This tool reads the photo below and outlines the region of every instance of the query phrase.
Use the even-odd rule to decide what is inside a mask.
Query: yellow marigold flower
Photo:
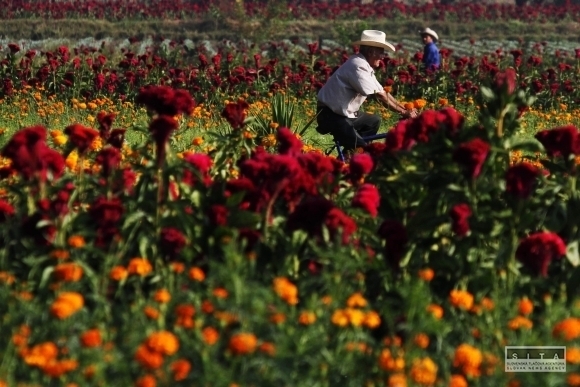
[[[109,274],[109,278],[113,280],[118,281],[124,280],[128,276],[128,272],[126,268],[122,266],[114,266],[111,270]]]
[[[60,136],[53,137],[53,141],[57,146],[61,146],[66,144],[68,140],[68,138],[67,137],[63,135],[58,135]]]
[[[102,149],[102,140],[100,136],[97,136],[91,143],[89,148],[94,151],[98,151],[98,150]]]
[[[205,327],[202,331],[202,337],[204,342],[208,345],[213,345],[217,342],[219,338],[219,334],[218,330],[212,327]]]
[[[269,128],[273,129],[277,129],[280,126],[279,123],[275,122],[270,122],[269,124]]]
[[[526,297],[524,297],[519,301],[518,306],[518,311],[521,315],[525,316],[531,314],[533,311],[534,307],[533,302]]]
[[[349,318],[345,311],[341,309],[339,309],[335,311],[331,317],[331,322],[336,325],[342,327],[346,327],[349,323]]]
[[[569,317],[556,324],[553,330],[553,336],[562,338],[568,341],[573,340],[580,337],[580,319],[573,317]]]
[[[73,262],[67,263],[62,263],[55,266],[53,274],[58,281],[72,282],[76,282],[80,280],[83,275],[83,270],[81,266]]]
[[[367,301],[360,292],[357,292],[353,294],[347,299],[346,304],[349,308],[362,308],[366,307],[368,303]]]
[[[422,333],[418,333],[420,334],[415,335],[414,340],[413,340],[416,346],[417,345],[419,348],[424,349],[429,345],[429,338],[426,334]]]
[[[449,387],[468,387],[468,383],[464,376],[457,374],[455,374],[451,376],[449,384]]]
[[[421,270],[420,269],[418,274],[421,279],[428,282],[432,280],[434,277],[434,270],[430,268],[426,268],[426,269]]]
[[[527,318],[522,316],[516,316],[515,318],[511,319],[508,323],[508,328],[512,330],[516,330],[524,328],[525,329],[532,329],[533,325],[533,322]]]
[[[51,314],[59,319],[64,319],[69,317],[81,309],[84,305],[84,300],[83,296],[79,293],[73,292],[61,292],[57,297],[51,306],[50,310]]]
[[[85,246],[85,241],[83,237],[79,235],[74,235],[70,237],[69,237],[67,241],[67,242],[70,247],[77,248],[81,248]]]
[[[298,290],[296,286],[285,277],[278,277],[273,280],[273,287],[276,294],[286,302],[291,305],[296,305],[298,302]]]
[[[189,278],[195,281],[200,282],[204,281],[205,279],[205,274],[203,270],[197,267],[194,267],[189,270]]]
[[[437,378],[438,367],[429,357],[425,357],[427,358],[415,359],[413,362],[410,372],[410,376],[413,381],[421,385],[428,386],[433,385]]]
[[[87,108],[87,104],[83,102],[81,102],[77,104],[78,108],[83,110]]]
[[[566,349],[566,361],[571,364],[580,364],[580,348],[576,347],[571,347]]]
[[[465,310],[470,310],[473,306],[474,302],[474,298],[472,294],[468,292],[463,290],[459,290],[455,289],[450,292],[449,300],[451,304],[455,307]]]
[[[251,333],[239,333],[232,336],[229,342],[228,347],[234,355],[240,355],[249,354],[254,352],[257,346],[257,339],[255,335]]]
[[[480,375],[480,367],[483,361],[483,355],[479,349],[468,344],[462,344],[456,348],[454,356],[453,366],[462,369],[462,373],[468,376],[474,377]]]
[[[401,373],[390,374],[387,383],[387,387],[407,387],[407,382],[405,374]]]
[[[383,349],[379,356],[378,363],[380,368],[386,371],[393,372],[398,372],[403,371],[405,366],[405,362],[403,357],[399,355],[397,357],[393,357],[389,349]]]
[[[366,313],[365,312],[363,323],[363,325],[371,329],[377,328],[381,323],[381,319],[379,314],[375,311],[370,311]]]
[[[345,315],[346,314],[350,324],[355,327],[358,327],[362,325],[365,319],[365,313],[361,310],[352,308],[348,308],[344,310]]]
[[[159,303],[167,303],[171,300],[171,296],[170,292],[166,289],[158,289],[154,296],[154,300]]]
[[[444,313],[443,308],[440,306],[435,304],[431,304],[427,306],[427,311],[432,314],[434,318],[438,319],[438,320],[442,318]]]
[[[153,351],[166,355],[172,355],[178,351],[179,347],[179,342],[177,337],[172,333],[168,331],[160,331],[152,333],[147,339],[146,342],[147,347]]]
[[[578,373],[570,373],[567,377],[566,381],[567,381],[568,386],[573,387],[580,387],[580,374]]]
[[[314,312],[308,311],[304,311],[300,313],[298,320],[301,325],[309,325],[313,324],[316,320],[317,318]]]
[[[158,319],[160,315],[160,313],[157,309],[150,306],[145,306],[147,307],[144,307],[143,311],[147,318],[154,320]]]
[[[137,257],[131,259],[128,265],[128,270],[129,274],[142,276],[142,277],[146,276],[152,272],[153,268],[151,264],[148,260],[144,258]]]

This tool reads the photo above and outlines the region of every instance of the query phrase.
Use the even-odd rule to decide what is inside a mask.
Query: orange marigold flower
[[[534,308],[533,302],[526,297],[524,297],[519,301],[518,306],[518,311],[521,315],[526,316],[532,313]]]
[[[61,260],[65,260],[69,258],[70,257],[70,253],[66,250],[60,249],[56,249],[51,252],[50,255],[51,258]]]
[[[202,312],[206,314],[210,314],[213,313],[214,309],[214,307],[212,303],[208,300],[204,300],[206,301],[203,301],[201,306]]]
[[[580,364],[580,348],[576,347],[571,347],[566,349],[566,361],[571,364]]]
[[[421,385],[428,386],[433,385],[437,378],[438,367],[429,357],[425,357],[427,358],[415,359],[413,362],[410,372],[410,376],[412,380]]]
[[[0,283],[4,283],[8,285],[10,285],[14,283],[15,281],[15,277],[11,273],[3,271],[0,271]]]
[[[83,270],[81,266],[73,262],[57,264],[54,268],[53,274],[58,281],[73,282],[77,282],[82,278],[83,274]]]
[[[418,333],[420,334],[415,335],[414,340],[413,340],[415,344],[416,345],[420,348],[425,349],[429,344],[429,338],[426,334],[422,333]]]
[[[573,340],[580,337],[580,319],[573,317],[569,317],[556,324],[553,330],[553,336],[562,338],[568,341]]]
[[[383,344],[387,346],[401,347],[402,341],[401,337],[397,336],[393,336],[395,337],[387,337],[383,340]]]
[[[316,320],[317,318],[314,312],[308,311],[304,311],[300,313],[298,320],[301,325],[309,325],[313,324]]]
[[[435,274],[433,269],[429,268],[424,269],[420,270],[419,269],[418,275],[421,279],[428,282],[432,280],[433,279]]]
[[[349,322],[349,318],[345,311],[341,309],[339,309],[335,311],[331,317],[331,322],[335,325],[342,327],[348,326]]]
[[[85,347],[96,347],[101,345],[102,341],[101,334],[99,330],[100,329],[91,329],[86,331],[80,336],[80,338],[81,344]]]
[[[212,293],[213,293],[214,296],[218,298],[225,299],[229,296],[229,294],[227,290],[223,288],[215,288]]]
[[[44,342],[39,344],[38,344],[29,349],[25,350],[22,354],[23,360],[27,365],[39,367],[43,367],[50,362],[54,361],[58,355],[58,348],[55,343],[51,342]]]
[[[466,310],[470,310],[474,303],[474,298],[472,294],[466,291],[462,290],[455,289],[450,292],[449,300],[451,304],[455,307]]]
[[[449,387],[468,387],[468,383],[464,376],[457,374],[455,374],[451,376],[450,380]]]
[[[463,374],[471,377],[480,376],[480,367],[483,361],[483,356],[480,350],[468,344],[462,344],[456,348],[454,356],[453,366],[462,369]]]
[[[321,300],[322,304],[327,305],[329,305],[332,301],[332,297],[328,295],[326,295],[321,298]]]
[[[195,281],[200,282],[204,281],[205,279],[205,274],[203,270],[197,267],[194,267],[189,270],[189,278]]]
[[[163,356],[162,354],[151,349],[147,345],[143,344],[137,348],[135,355],[135,360],[144,367],[148,369],[156,369],[160,367],[163,363]]]
[[[202,330],[202,334],[203,340],[207,345],[213,345],[217,342],[219,338],[219,334],[218,330],[212,327],[206,327]]]
[[[156,308],[149,306],[145,306],[143,310],[144,313],[149,319],[154,320],[158,319],[160,315],[160,313]]]
[[[491,311],[495,308],[495,304],[493,300],[487,297],[484,297],[481,301],[481,307],[484,309],[488,311]]]
[[[427,311],[432,314],[432,316],[438,320],[442,318],[444,313],[443,308],[440,306],[435,304],[431,304],[427,306]]]
[[[363,325],[367,327],[367,328],[374,329],[381,325],[381,318],[379,314],[375,311],[371,311],[366,312],[364,316]]]
[[[56,299],[51,306],[50,311],[52,315],[60,319],[64,319],[72,315],[81,309],[84,305],[84,300],[83,296],[79,293],[73,292],[63,292],[58,295]]]
[[[349,322],[352,326],[358,327],[362,325],[365,320],[365,312],[359,309],[349,308],[348,308],[344,310]]]
[[[386,371],[393,372],[399,372],[404,370],[405,366],[405,362],[404,358],[400,354],[396,357],[393,357],[389,349],[383,349],[380,354],[378,360],[378,364],[380,368]]]
[[[406,111],[407,110],[411,110],[415,108],[415,106],[414,102],[406,102],[404,103],[403,104],[403,105]]]
[[[192,140],[192,144],[195,146],[198,146],[202,144],[203,144],[204,141],[202,137],[196,137]]]
[[[176,381],[181,381],[186,379],[191,369],[191,364],[188,360],[184,359],[178,359],[171,364],[171,370],[173,374],[173,379]]]
[[[264,342],[259,346],[258,350],[270,356],[275,356],[276,350],[275,346],[273,343],[269,342]]]
[[[345,345],[345,349],[348,351],[358,351],[362,353],[369,351],[370,351],[369,347],[365,343],[361,342],[349,342]]]
[[[54,378],[58,378],[68,372],[75,370],[78,366],[78,361],[70,359],[55,361],[51,361],[42,367],[42,371],[46,374]]]
[[[77,248],[81,248],[85,246],[85,240],[83,236],[77,235],[73,235],[68,238],[67,242],[70,247]]]
[[[508,323],[508,328],[512,330],[525,329],[532,329],[533,325],[533,322],[527,318],[522,316],[516,316],[515,318],[511,319]]]
[[[269,321],[275,324],[280,324],[286,321],[286,315],[282,313],[273,313],[270,317]]]
[[[157,290],[154,296],[154,300],[159,303],[168,303],[171,299],[171,295],[167,289],[160,289],[158,290]]]
[[[407,380],[405,374],[401,373],[396,373],[389,375],[387,382],[387,387],[407,387]]]
[[[168,331],[158,331],[160,332],[155,332],[150,335],[149,336],[146,341],[148,348],[156,352],[161,353],[165,355],[173,355],[179,348],[179,342],[177,337],[172,333]]]
[[[22,324],[24,325],[21,325],[18,331],[12,336],[12,340],[13,344],[17,347],[22,347],[26,345],[28,341],[28,339],[30,335],[30,327],[27,325]]]
[[[580,387],[580,374],[578,373],[570,373],[567,377],[567,382],[568,386],[573,387]]]
[[[195,309],[192,305],[186,304],[182,304],[177,306],[175,310],[177,317],[176,325],[181,326],[185,328],[192,328],[194,325],[193,318],[195,315]]]
[[[298,302],[298,290],[296,286],[285,277],[278,277],[273,280],[273,287],[276,294],[286,302],[291,305],[296,305]]]
[[[135,387],[156,387],[157,383],[155,378],[153,375],[147,374],[138,379],[135,383]]]
[[[489,376],[494,374],[497,366],[500,362],[499,358],[495,355],[487,352],[483,354],[483,360],[482,365],[481,367],[484,374]]]
[[[115,281],[121,281],[127,278],[128,274],[128,272],[126,268],[122,266],[114,266],[111,270],[109,274],[109,278]]]
[[[349,297],[346,302],[347,307],[352,308],[363,308],[367,306],[368,302],[360,292],[356,292]]]
[[[178,274],[180,274],[184,272],[185,268],[185,264],[184,264],[180,262],[172,262],[170,265],[172,271]]]
[[[242,355],[249,354],[254,352],[257,346],[257,339],[255,335],[251,333],[239,333],[232,336],[229,342],[228,346],[234,355]]]
[[[129,274],[142,276],[142,277],[146,276],[152,272],[153,268],[151,264],[148,260],[144,258],[137,257],[131,259],[128,265],[128,270]]]

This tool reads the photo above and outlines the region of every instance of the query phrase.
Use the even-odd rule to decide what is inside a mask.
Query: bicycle
[[[343,149],[338,140],[334,139],[334,146],[326,151],[325,150],[325,155],[328,156],[336,149],[337,149],[339,161],[340,160],[345,163],[346,158],[345,158]],[[362,139],[366,142],[370,142],[375,140],[384,139],[387,137],[387,133],[381,133],[375,135],[362,137]]]

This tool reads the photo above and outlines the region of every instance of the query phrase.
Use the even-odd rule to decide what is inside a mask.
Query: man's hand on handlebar
[[[415,109],[406,110],[400,114],[405,118],[414,118],[418,116],[419,114],[418,110],[414,108]]]

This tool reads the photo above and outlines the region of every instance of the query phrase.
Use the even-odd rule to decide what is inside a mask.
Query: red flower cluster
[[[378,232],[379,236],[386,241],[385,252],[385,257],[387,261],[393,269],[397,270],[399,269],[399,265],[407,246],[406,246],[409,240],[407,231],[404,225],[400,221],[392,219],[386,219],[380,226]]]
[[[566,246],[563,240],[557,234],[550,232],[538,232],[530,235],[521,241],[516,251],[516,258],[521,262],[534,274],[546,277],[549,265],[552,260],[562,258],[566,253]]]
[[[368,212],[372,217],[376,217],[378,213],[378,209],[380,202],[380,195],[378,190],[376,186],[368,183],[360,186],[357,191],[353,198],[351,206],[361,208]]]
[[[104,197],[98,197],[91,205],[89,209],[89,213],[96,226],[97,237],[96,246],[107,247],[118,233],[118,225],[124,212],[124,208],[121,199],[115,197],[108,199]]]
[[[392,130],[387,133],[387,137],[385,141],[387,151],[409,150],[414,144],[422,142],[428,142],[432,135],[443,128],[448,136],[453,136],[463,127],[464,121],[464,117],[453,108],[448,107],[438,110],[427,110],[420,114],[418,117],[401,121]]]
[[[516,91],[517,85],[517,76],[516,72],[513,68],[509,68],[504,71],[496,73],[492,86],[493,90],[497,93],[505,93],[508,95],[512,95]]]
[[[580,132],[574,125],[567,125],[565,126],[559,127],[549,130],[544,130],[537,133],[535,137],[544,147],[550,157],[562,156],[567,158],[571,154],[576,155],[580,155]]]
[[[463,167],[466,177],[473,179],[479,176],[482,167],[487,158],[490,149],[490,145],[480,138],[476,138],[458,146],[453,153],[453,160]]]
[[[137,96],[135,101],[136,103],[145,105],[147,109],[155,112],[160,115],[175,116],[182,113],[190,115],[195,107],[195,102],[187,90],[177,89],[167,86],[156,86],[150,85],[142,88]]]
[[[468,234],[470,230],[469,217],[471,217],[472,213],[471,209],[468,204],[462,203],[461,204],[457,204],[452,207],[449,213],[452,220],[452,230],[458,237],[462,237]]]
[[[47,129],[42,126],[35,126],[23,129],[14,134],[2,150],[0,154],[4,157],[9,158],[12,162],[12,168],[24,178],[27,179],[37,178],[41,181],[45,181],[50,173],[54,179],[60,177],[64,171],[65,164],[64,159],[60,153],[48,147],[46,143]]]
[[[247,111],[249,107],[248,103],[244,101],[239,101],[236,103],[228,103],[224,108],[221,114],[229,123],[233,129],[238,129],[242,128],[245,124],[245,120],[247,115]]]
[[[171,260],[175,259],[187,244],[187,240],[181,231],[176,228],[172,227],[166,227],[161,230],[160,237],[160,242],[159,247],[162,255],[167,259]]]
[[[355,185],[359,183],[364,176],[370,173],[374,165],[373,159],[369,154],[365,153],[355,154],[351,159],[348,165],[348,176],[351,182]]]
[[[305,198],[288,217],[287,224],[288,231],[292,231],[300,229],[306,231],[310,237],[322,238],[324,226],[328,229],[332,238],[339,236],[343,244],[349,243],[353,234],[357,230],[357,226],[354,220],[347,215],[331,201],[320,196]]]
[[[91,145],[95,139],[99,136],[99,132],[91,128],[86,127],[80,124],[76,123],[65,128],[64,133],[69,136],[69,138],[74,147],[78,149],[78,153],[80,156],[84,155]]]
[[[518,198],[525,199],[531,195],[538,177],[541,173],[540,169],[529,163],[524,162],[511,166],[506,173],[506,192]]]
[[[210,169],[212,165],[212,161],[211,157],[205,154],[197,153],[189,153],[185,155],[184,160],[188,166],[192,167],[194,171],[189,168],[184,168],[182,181],[186,184],[192,186],[198,181],[199,181],[206,186],[210,185],[212,181],[210,174]]]

